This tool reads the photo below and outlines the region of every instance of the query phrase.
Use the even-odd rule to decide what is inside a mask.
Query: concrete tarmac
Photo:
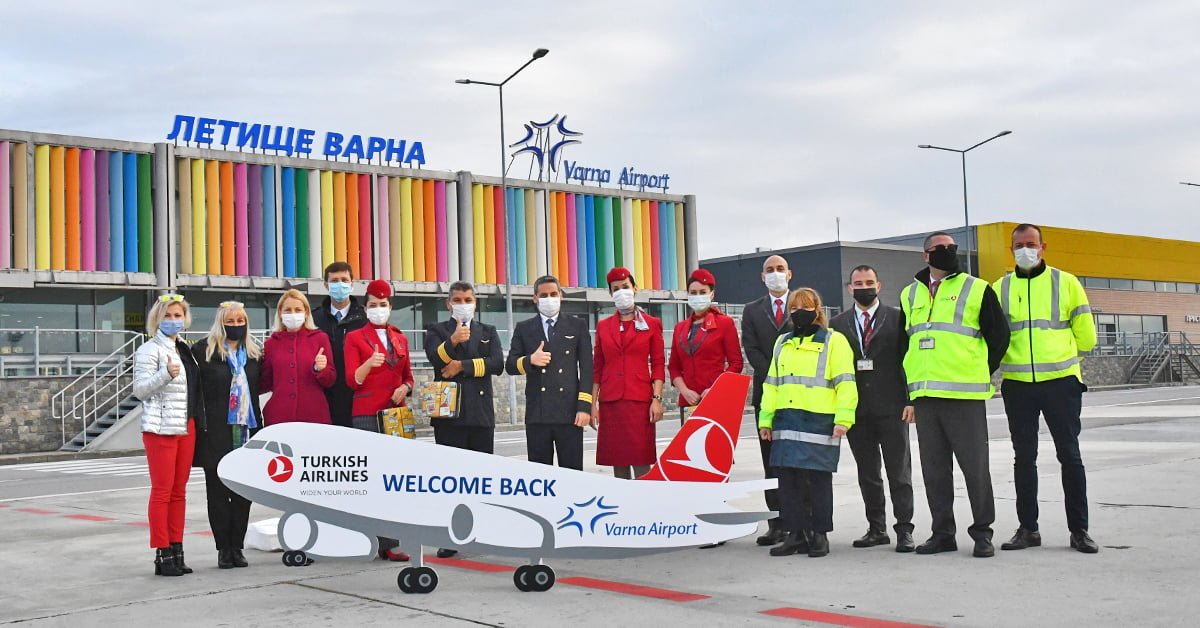
[[[969,506],[959,477],[957,505],[959,552],[930,556],[896,554],[890,546],[854,550],[849,543],[866,529],[853,458],[845,445],[834,481],[835,525],[828,558],[772,558],[748,536],[711,550],[692,549],[640,559],[552,561],[560,582],[548,593],[519,593],[512,584],[514,560],[474,555],[437,562],[440,586],[430,595],[405,595],[395,586],[400,563],[323,560],[305,568],[285,568],[279,554],[247,550],[248,569],[218,570],[207,522],[202,474],[197,469],[190,484],[186,547],[194,574],[177,578],[154,577],[144,517],[149,483],[142,457],[0,466],[0,562],[5,583],[0,589],[0,623],[45,626],[391,625],[408,622],[425,626],[701,625],[1008,626],[1173,626],[1191,623],[1200,611],[1200,598],[1194,594],[1200,550],[1193,537],[1200,524],[1200,386],[1087,393],[1081,442],[1088,473],[1092,536],[1103,547],[1097,556],[1069,550],[1058,469],[1049,435],[1043,431],[1040,458],[1042,547],[1016,552],[998,551],[1016,527],[1011,447],[1000,400],[988,402],[991,462],[997,505],[995,558],[979,559],[970,556]],[[737,452],[734,480],[758,478],[762,467],[748,417]],[[928,536],[930,521],[919,470],[919,450],[913,429],[917,542]],[[497,432],[497,454],[522,457],[523,432]],[[670,416],[659,426],[660,450],[679,427]],[[251,521],[279,515],[255,505]],[[762,508],[760,498],[735,504],[748,510]],[[590,432],[587,459],[594,460],[594,434]]]

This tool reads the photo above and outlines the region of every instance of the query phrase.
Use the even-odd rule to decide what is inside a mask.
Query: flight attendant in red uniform
[[[656,459],[655,441],[656,437],[655,425],[663,416],[662,391],[665,377],[663,331],[661,321],[635,306],[636,282],[628,269],[615,267],[606,275],[617,313],[600,321],[597,326],[593,364],[593,397],[592,424],[598,431],[597,464],[614,467],[615,477],[629,479],[644,475]]]
[[[723,372],[741,373],[743,366],[743,359],[737,331],[733,320],[712,305],[715,294],[715,278],[708,270],[698,269],[689,276],[688,291],[688,303],[694,315],[676,324],[674,329],[669,368],[672,383],[680,393],[679,402],[682,423],[684,408],[696,406]]]

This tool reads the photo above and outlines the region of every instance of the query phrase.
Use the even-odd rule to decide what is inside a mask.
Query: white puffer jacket
[[[136,350],[134,358],[133,393],[142,403],[143,411],[141,422],[141,431],[165,435],[186,435],[188,431],[188,385],[186,369],[173,341],[159,333]],[[180,366],[179,374],[172,379],[167,365],[172,361]]]

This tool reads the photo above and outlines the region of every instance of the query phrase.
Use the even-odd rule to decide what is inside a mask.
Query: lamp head
[[[469,79],[457,79],[454,83],[461,84],[470,84],[473,82]]]
[[[538,48],[533,52],[532,57],[534,59],[540,59],[548,54],[549,50],[544,48]]]
[[[932,148],[932,146],[930,145],[919,145],[918,148],[925,149]]]
[[[1012,133],[1013,132],[1009,130],[1005,130],[998,134],[996,137],[1000,137],[1005,136]]]

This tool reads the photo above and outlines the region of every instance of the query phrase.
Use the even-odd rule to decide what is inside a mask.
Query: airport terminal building
[[[568,295],[563,310],[595,321],[612,305],[603,280],[608,269],[619,264],[631,268],[643,290],[640,301],[669,327],[684,314],[686,272],[698,265],[695,197],[610,185],[553,183],[509,178],[506,192],[499,177],[428,169],[390,147],[366,158],[301,156],[295,150],[216,150],[216,143],[148,143],[0,129],[0,369],[9,375],[33,373],[26,357],[35,354],[106,354],[121,344],[126,333],[141,333],[149,301],[163,290],[181,291],[193,305],[196,324],[206,330],[219,303],[232,298],[246,303],[254,329],[270,325],[279,293],[293,287],[312,295],[315,307],[323,297],[322,270],[328,263],[343,259],[354,265],[358,296],[372,277],[390,280],[395,293],[393,323],[408,333],[446,316],[443,298],[450,281],[474,282],[481,297],[480,320],[505,329],[504,283],[512,282],[516,320],[535,314],[530,284],[543,273],[559,276]],[[41,364],[40,374],[80,373],[80,368]],[[32,329],[97,330],[93,333],[39,333],[27,333]]]

